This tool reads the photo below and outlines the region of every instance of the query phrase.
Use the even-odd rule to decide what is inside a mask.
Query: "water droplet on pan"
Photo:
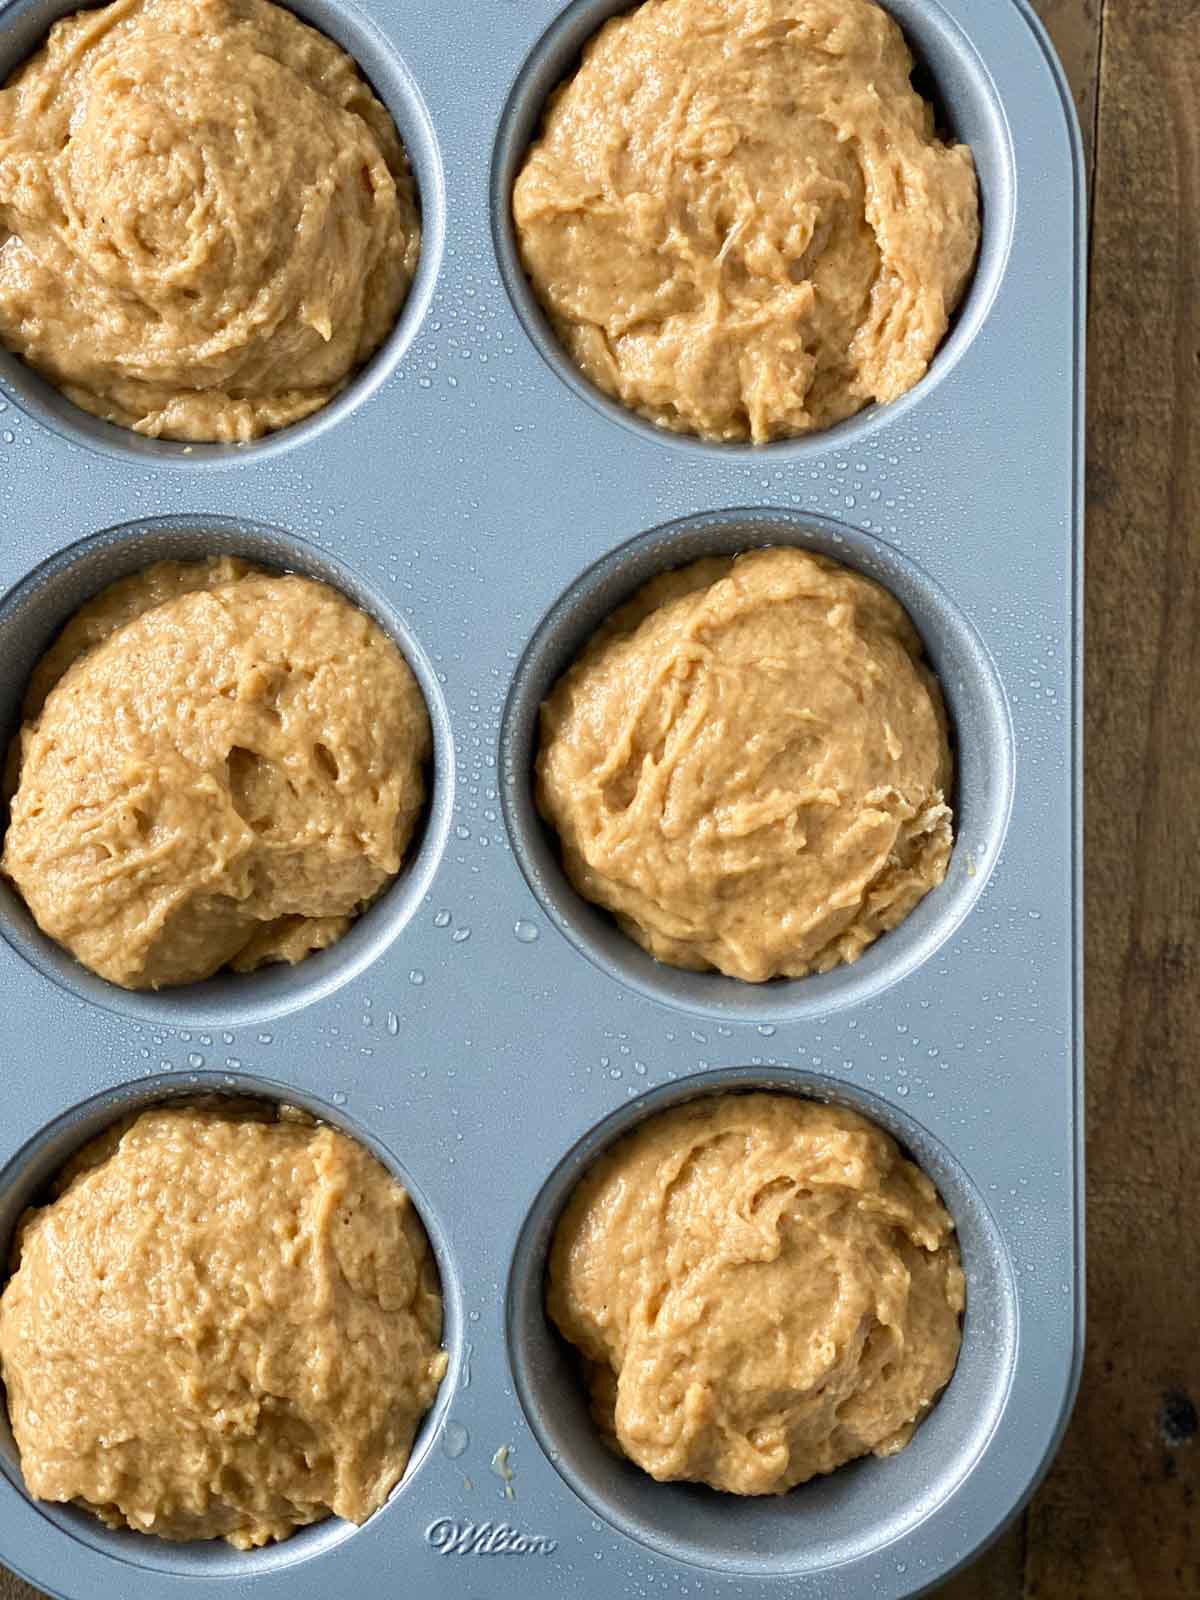
[[[524,943],[533,943],[539,939],[539,930],[535,923],[525,920],[518,920],[514,925],[513,932],[518,941]]]
[[[462,1456],[469,1444],[469,1437],[468,1430],[461,1424],[452,1420],[446,1423],[442,1437],[442,1451],[449,1459],[456,1459]]]

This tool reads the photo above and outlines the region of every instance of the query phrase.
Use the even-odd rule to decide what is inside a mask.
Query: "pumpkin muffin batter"
[[[524,268],[563,345],[592,383],[660,426],[714,440],[766,441],[828,427],[871,403],[895,400],[923,376],[972,273],[979,237],[977,182],[971,152],[935,137],[932,109],[911,86],[912,59],[898,25],[871,0],[648,0],[634,11],[607,23],[589,44],[577,73],[556,92],[514,187],[513,212]]]
[[[405,1470],[415,1433],[445,1374],[440,1286],[426,1234],[404,1189],[353,1139],[298,1115],[275,1121],[265,1109],[232,1105],[151,1110],[110,1130],[85,1148],[61,1177],[52,1203],[26,1213],[19,1228],[15,1269],[0,1300],[0,1364],[26,1485],[37,1499],[80,1503],[110,1525],[175,1540],[222,1537],[241,1550],[278,1540],[332,1512],[360,1524],[382,1505]]]
[[[0,90],[0,338],[85,411],[148,435],[187,441],[246,441],[304,418],[327,403],[383,341],[396,320],[414,275],[421,236],[408,161],[390,117],[342,49],[269,0],[117,0],[55,24],[44,47]]]
[[[271,575],[232,558],[160,564],[104,590],[70,622],[32,677],[9,782],[15,787],[1,866],[23,896],[40,927],[99,975],[126,988],[156,988],[204,979],[227,963],[243,971],[271,961],[295,962],[337,940],[397,873],[423,806],[432,728],[420,689],[401,652],[376,623],[333,589],[305,577]]]
[[[543,704],[536,793],[541,812],[560,834],[565,872],[582,895],[613,912],[624,931],[662,962],[754,981],[819,972],[855,959],[881,933],[896,926],[944,876],[951,851],[951,763],[943,701],[910,621],[896,599],[862,575],[802,549],[775,548],[698,562],[650,581],[598,631]]]
[[[773,1092],[707,1097],[654,1116],[604,1154],[574,1191],[555,1234],[549,1265],[548,1312],[587,1361],[596,1422],[612,1446],[659,1480],[689,1480],[741,1495],[780,1493],[866,1453],[887,1456],[902,1449],[951,1376],[958,1356],[965,1289],[953,1226],[932,1185],[882,1130],[850,1111]]]

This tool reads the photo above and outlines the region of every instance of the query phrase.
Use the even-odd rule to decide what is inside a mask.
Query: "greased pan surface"
[[[397,120],[421,187],[425,244],[418,281],[392,341],[344,397],[305,424],[245,449],[161,445],[82,417],[9,357],[0,357],[0,722],[12,730],[29,668],[66,616],[107,581],[161,558],[228,550],[328,578],[377,616],[406,651],[431,705],[436,747],[432,808],[407,873],[338,947],[297,967],[155,995],[130,995],[92,979],[42,938],[8,888],[0,890],[0,1234],[77,1144],[129,1104],[202,1089],[251,1090],[306,1105],[372,1146],[409,1185],[440,1257],[451,1367],[403,1484],[362,1530],[331,1520],[261,1553],[161,1544],[26,1498],[8,1428],[0,1428],[0,1559],[63,1600],[138,1600],[196,1593],[310,1600],[369,1592],[480,1600],[513,1583],[531,1597],[628,1593],[850,1600],[918,1594],[974,1554],[1028,1495],[1061,1434],[1077,1378],[1082,1329],[1079,728],[1083,205],[1078,134],[1060,73],[1038,24],[1018,0],[893,0],[891,6],[980,167],[984,246],[973,290],[927,379],[903,400],[819,436],[755,451],[654,434],[567,372],[522,285],[507,223],[506,190],[545,96],[614,3],[401,5],[398,0],[303,0],[292,8],[351,50]],[[907,604],[943,683],[956,735],[958,841],[947,883],[851,969],[763,988],[656,967],[570,892],[531,807],[528,772],[537,701],[598,620],[651,573],[702,554],[783,540],[821,549],[880,578]],[[845,1100],[881,1120],[931,1173],[957,1220],[970,1287],[962,1357],[950,1387],[903,1454],[857,1464],[776,1500],[749,1502],[655,1482],[606,1453],[591,1430],[581,1389],[540,1311],[544,1248],[564,1194],[597,1149],[648,1109],[715,1087],[770,1083]],[[6,76],[71,4],[15,0],[0,8],[0,76]]]

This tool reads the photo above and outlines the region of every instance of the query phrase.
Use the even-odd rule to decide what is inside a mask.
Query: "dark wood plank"
[[[0,1600],[46,1600],[46,1597],[6,1569],[0,1568]]]

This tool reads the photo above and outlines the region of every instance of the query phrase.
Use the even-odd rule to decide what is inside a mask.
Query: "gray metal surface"
[[[421,184],[426,233],[420,278],[391,343],[345,397],[307,423],[246,450],[155,444],[88,419],[0,355],[0,720],[11,729],[28,668],[73,607],[109,579],[164,555],[230,549],[328,577],[378,616],[407,650],[432,706],[437,751],[432,810],[410,870],[340,946],[295,968],[136,997],[92,979],[43,939],[7,888],[0,892],[0,1236],[67,1153],[129,1102],[212,1087],[285,1095],[359,1135],[404,1176],[431,1231],[443,1273],[451,1367],[403,1485],[361,1531],[333,1520],[253,1555],[111,1533],[83,1512],[28,1500],[7,1428],[0,1428],[0,1559],[63,1600],[140,1600],[198,1592],[300,1600],[387,1593],[483,1600],[512,1583],[531,1598],[618,1593],[879,1600],[921,1592],[971,1556],[1022,1503],[1058,1441],[1077,1378],[1082,1324],[1079,925],[1079,629],[1083,222],[1078,137],[1061,76],[1040,28],[1019,0],[891,0],[982,174],[986,235],[973,291],[927,380],[903,400],[815,438],[754,451],[658,435],[587,388],[560,360],[516,271],[503,197],[541,101],[613,1],[403,5],[400,0],[304,0],[293,8],[352,50],[398,120]],[[649,572],[702,552],[781,540],[812,544],[883,578],[909,606],[947,690],[958,745],[957,846],[948,882],[851,969],[763,988],[658,968],[571,893],[530,808],[528,766],[537,697],[597,619]],[[858,1464],[775,1501],[744,1501],[650,1480],[597,1445],[576,1379],[540,1312],[541,1263],[557,1206],[589,1155],[648,1106],[726,1083],[779,1083],[857,1104],[895,1131],[939,1184],[959,1226],[970,1289],[961,1362],[945,1396],[901,1456]],[[72,4],[13,0],[0,8],[0,78]]]

